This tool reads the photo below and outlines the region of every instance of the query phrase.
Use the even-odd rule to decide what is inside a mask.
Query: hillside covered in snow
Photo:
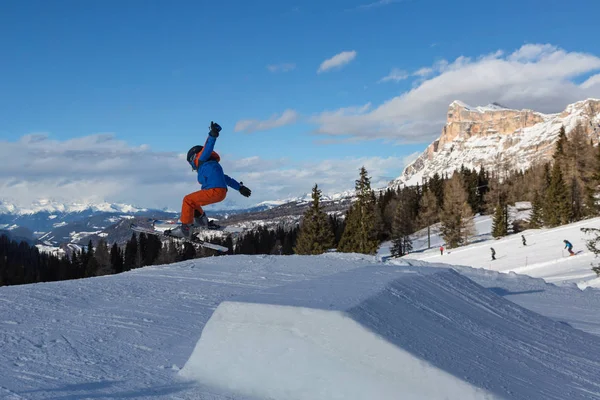
[[[0,288],[0,398],[12,399],[138,398],[143,399],[362,399],[366,398],[453,399],[600,399],[600,348],[600,293],[596,288],[600,283],[589,269],[594,257],[586,251],[571,258],[561,252],[563,238],[568,238],[580,251],[586,238],[578,229],[600,223],[600,218],[547,230],[524,231],[528,244],[522,247],[519,235],[490,241],[488,217],[478,219],[478,242],[440,255],[438,249],[423,250],[424,238],[415,238],[415,246],[423,248],[401,259],[387,258],[385,245],[377,256],[332,253],[316,256],[227,256],[199,259],[168,265],[145,267],[120,274],[86,279]],[[498,259],[490,263],[489,246],[497,249]]]

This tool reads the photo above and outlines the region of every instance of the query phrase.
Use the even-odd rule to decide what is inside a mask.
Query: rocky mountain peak
[[[414,185],[436,174],[450,173],[461,166],[478,169],[483,166],[490,171],[508,165],[513,169],[526,169],[535,162],[550,159],[561,125],[565,127],[567,134],[579,123],[594,142],[598,142],[600,134],[600,99],[588,99],[568,105],[563,112],[552,114],[546,114],[527,109],[517,110],[507,108],[497,103],[481,106],[473,107],[458,100],[453,101],[449,106],[440,137],[428,146],[426,150],[412,163],[406,167],[401,176],[391,183],[392,186],[403,185]]]

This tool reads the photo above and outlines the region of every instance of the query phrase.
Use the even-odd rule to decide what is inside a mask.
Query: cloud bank
[[[398,143],[429,143],[440,135],[448,105],[457,99],[473,105],[482,105],[497,102],[512,108],[528,108],[543,112],[561,112],[567,104],[590,97],[600,97],[600,58],[591,54],[567,51],[548,44],[527,44],[509,54],[499,51],[474,58],[462,56],[452,61],[442,60],[419,69],[411,75],[419,77],[414,88],[388,100],[375,107],[370,103],[332,110],[325,111],[312,117],[311,121],[317,125],[316,133],[332,137],[348,136],[359,140],[383,139]],[[402,70],[383,79],[396,80],[402,78]],[[576,83],[584,79],[583,83]]]
[[[0,157],[2,164],[0,171],[0,197],[24,206],[42,198],[66,202],[99,202],[103,201],[131,204],[138,207],[180,209],[183,195],[201,189],[196,180],[196,175],[186,163],[184,154],[155,151],[146,146],[131,146],[110,134],[98,134],[61,141],[51,139],[48,134],[32,134],[13,142],[0,140]],[[355,158],[350,157],[312,162],[300,163],[285,159],[264,159],[258,156],[232,160],[225,152],[220,152],[224,172],[252,188],[253,194],[248,200],[231,189],[226,200],[220,205],[208,206],[207,210],[229,207],[247,207],[262,201],[291,198],[310,192],[312,185],[317,182],[326,194],[352,189],[360,167],[364,164],[372,177],[374,186],[382,186],[399,175],[407,160],[394,157]]]

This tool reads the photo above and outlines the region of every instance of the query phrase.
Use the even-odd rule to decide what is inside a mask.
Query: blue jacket
[[[568,248],[570,249],[574,246],[568,241],[563,242],[565,243],[565,248]]]
[[[198,174],[197,178],[202,189],[223,188],[227,189],[228,186],[238,191],[241,185],[234,179],[225,174],[220,164],[219,165],[220,158],[218,154],[213,151],[216,142],[216,138],[209,135],[201,152],[199,157],[196,158],[196,164],[198,168],[197,172]]]

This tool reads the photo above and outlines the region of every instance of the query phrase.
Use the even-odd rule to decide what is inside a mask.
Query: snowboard
[[[222,232],[228,235],[234,235],[239,234],[245,231],[245,229],[240,227],[225,226],[221,226],[213,222],[215,221],[210,221],[208,226],[202,229],[203,232]],[[170,230],[174,229],[180,225],[179,221],[173,220],[159,220],[153,219],[149,221],[154,229],[159,230]]]
[[[167,231],[161,231],[150,228],[140,226],[134,223],[130,223],[130,228],[134,231],[140,232],[144,233],[158,236],[169,239],[170,238],[179,240],[183,241],[203,247],[212,249],[217,251],[224,252],[228,252],[230,248],[216,244],[208,242],[197,237],[198,233],[199,232],[195,232],[192,237],[192,239],[183,238],[178,236],[168,234]]]

